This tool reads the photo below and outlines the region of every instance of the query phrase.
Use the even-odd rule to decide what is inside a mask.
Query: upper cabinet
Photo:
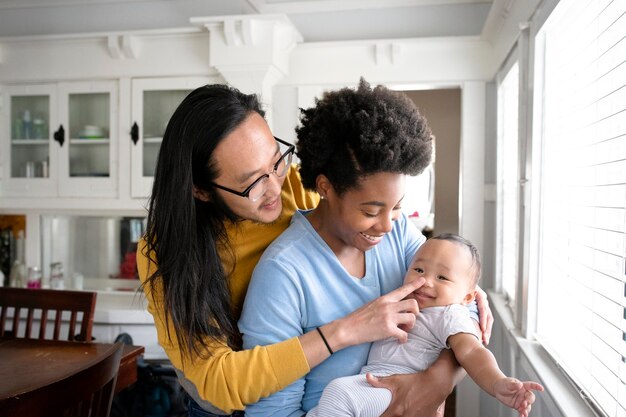
[[[290,53],[301,37],[285,17],[224,16],[217,18],[191,20],[191,27],[158,30],[75,34],[1,39],[0,67],[0,211],[24,209],[124,211],[135,216],[144,213],[153,182],[157,159],[167,124],[178,105],[190,91],[205,84],[228,83],[245,92],[260,94],[267,105],[267,121],[271,125],[273,87],[287,74]]]
[[[0,137],[0,164],[1,168],[0,197],[73,197],[127,199],[146,199],[150,194],[159,150],[167,124],[178,105],[194,89],[205,84],[220,82],[217,77],[173,77],[169,78],[139,78],[130,80],[130,91],[119,94],[119,81],[65,82],[53,84],[21,85],[6,86],[3,90],[6,108],[3,126],[5,130]],[[124,125],[130,120],[129,126],[119,126],[122,120]]]
[[[159,149],[169,120],[179,104],[193,89],[211,82],[216,83],[217,79],[190,77],[186,78],[170,78],[136,79],[132,81],[131,154],[131,197],[136,198],[144,198],[150,195]]]
[[[7,197],[105,197],[113,198],[117,196],[117,156],[118,148],[117,127],[118,103],[116,82],[102,81],[15,86],[9,86],[4,89],[4,102],[8,105],[3,125],[5,129],[2,142],[2,161],[3,172],[0,192]]]

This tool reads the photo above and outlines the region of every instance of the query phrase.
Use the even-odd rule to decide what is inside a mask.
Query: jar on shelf
[[[46,132],[45,123],[43,119],[39,118],[35,118],[32,122],[33,139],[45,139],[46,137]]]

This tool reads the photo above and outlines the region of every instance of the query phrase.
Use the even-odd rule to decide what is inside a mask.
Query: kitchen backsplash
[[[49,275],[49,265],[54,262],[61,262],[65,267],[66,279],[70,280],[77,275],[81,275],[86,278],[110,278],[137,279],[135,252],[138,240],[142,237],[145,227],[145,218],[119,217],[73,216],[57,215],[43,215],[41,219],[42,257],[42,269],[45,277]]]

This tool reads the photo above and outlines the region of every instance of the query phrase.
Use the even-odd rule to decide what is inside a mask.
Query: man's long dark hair
[[[224,221],[236,221],[237,217],[225,204],[211,185],[218,175],[212,156],[218,144],[253,112],[264,115],[256,96],[244,94],[233,88],[223,85],[208,85],[196,89],[183,100],[170,119],[160,148],[149,206],[146,236],[146,252],[152,273],[143,285],[149,285],[153,292],[160,286],[163,292],[163,299],[154,298],[154,303],[163,303],[157,307],[166,313],[164,317],[170,340],[169,325],[171,319],[179,346],[190,354],[204,357],[211,354],[208,346],[210,342],[221,341],[236,349],[240,344],[240,338],[232,311],[228,279],[229,271],[225,271],[219,255],[231,254]],[[205,202],[193,197],[193,186],[209,194],[209,201]]]

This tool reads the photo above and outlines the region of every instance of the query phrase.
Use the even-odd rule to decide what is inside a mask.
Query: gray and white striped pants
[[[373,387],[367,382],[365,374],[357,375],[339,378],[332,381],[325,388],[317,406],[307,413],[305,417],[379,417],[388,407],[391,401],[392,396],[390,391],[384,388],[377,388]]]

